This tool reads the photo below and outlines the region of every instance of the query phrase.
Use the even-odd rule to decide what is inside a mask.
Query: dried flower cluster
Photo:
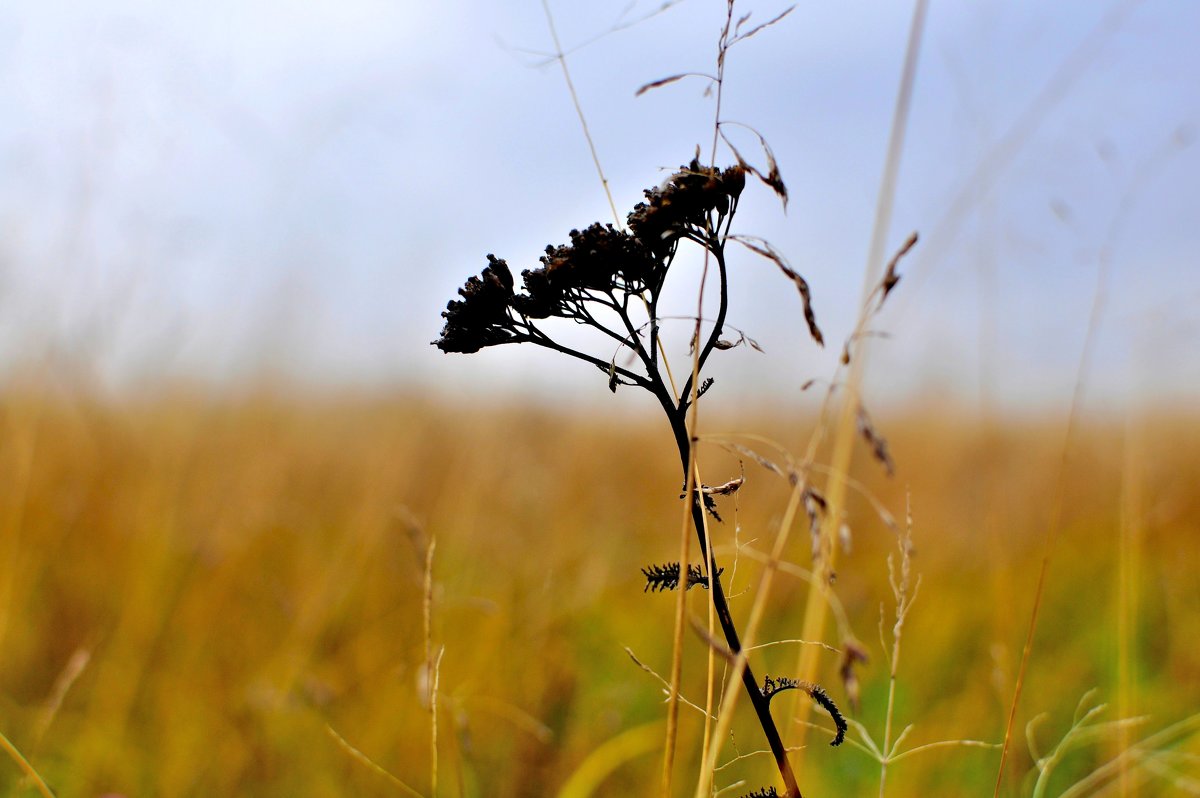
[[[488,254],[489,266],[485,267],[480,277],[471,277],[458,292],[462,299],[450,301],[442,315],[446,322],[441,338],[435,344],[445,352],[474,353],[485,347],[509,342],[517,339],[518,335],[512,327],[508,309],[514,297],[512,274],[506,262]]]
[[[706,245],[732,215],[745,185],[745,170],[738,165],[721,170],[693,161],[674,174],[663,186],[645,191],[646,201],[638,204],[628,216],[629,232],[596,222],[583,230],[571,230],[569,244],[547,247],[539,268],[522,271],[523,292],[515,292],[512,274],[505,261],[488,254],[489,264],[479,277],[471,277],[459,292],[463,299],[451,301],[443,315],[445,325],[440,338],[433,343],[444,352],[473,353],[487,346],[524,341],[542,342],[529,320],[559,317],[596,324],[590,308],[593,303],[616,311],[630,295],[645,295],[652,303],[659,296],[679,239],[690,239]]]
[[[645,591],[655,592],[700,586],[708,591],[731,656],[742,650],[706,528],[705,511],[720,523],[715,497],[735,494],[745,481],[743,476],[715,486],[702,484],[686,490],[694,442],[687,419],[690,406],[713,387],[713,379],[703,374],[711,354],[746,346],[761,351],[754,340],[725,323],[729,305],[727,246],[732,241],[777,264],[798,290],[812,338],[820,345],[823,341],[814,316],[808,284],[766,240],[731,234],[732,221],[749,172],[768,185],[786,202],[786,191],[768,148],[768,174],[764,175],[737,155],[737,164],[725,169],[701,165],[695,158],[658,187],[644,191],[644,199],[627,215],[627,229],[597,223],[570,232],[567,244],[547,247],[538,267],[521,272],[519,288],[507,263],[491,254],[481,275],[469,279],[443,313],[444,329],[434,344],[444,352],[473,353],[493,345],[528,342],[586,362],[606,373],[610,390],[622,385],[638,386],[653,394],[667,415],[685,477],[681,498],[686,498],[705,566],[671,563],[644,567]],[[677,385],[668,372],[660,332],[659,299],[681,240],[702,248],[718,285],[716,314],[696,319],[691,339],[692,370]],[[769,706],[770,696],[783,689],[803,689],[826,708],[834,706],[821,689],[787,678],[766,679],[761,688],[748,662],[739,675],[790,797],[801,795]],[[539,324],[545,319],[566,319],[590,328],[618,350],[608,357],[576,349],[552,338]],[[770,798],[778,794],[773,787],[752,794],[751,798]],[[738,333],[737,340],[724,338],[727,329]]]

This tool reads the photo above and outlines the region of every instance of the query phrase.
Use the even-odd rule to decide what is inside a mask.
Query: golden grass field
[[[306,398],[271,392],[217,400],[183,392],[116,404],[48,390],[27,390],[3,398],[0,446],[0,730],[57,795],[410,795],[348,747],[426,796],[432,784],[426,646],[439,658],[437,792],[444,796],[555,796],[602,795],[652,795],[661,765],[663,685],[633,663],[622,647],[664,675],[671,657],[672,594],[643,592],[642,566],[676,559],[680,520],[678,464],[669,436],[653,417],[619,419],[515,408],[470,409],[466,402],[426,396]],[[1054,748],[1086,690],[1110,706],[1101,719],[1147,715],[1124,733],[1126,747],[1200,710],[1200,419],[1166,411],[1125,422],[1083,421],[1068,456],[1061,533],[1055,544],[1004,796],[1032,792],[1026,722],[1048,712],[1033,736],[1042,754]],[[896,729],[914,723],[903,749],[939,740],[1001,740],[1057,485],[1065,418],[981,421],[972,411],[925,406],[875,419],[892,444],[898,473],[890,480],[860,451],[853,471],[899,520],[910,492],[920,590],[903,633],[895,714]],[[889,680],[878,634],[880,610],[893,611],[885,561],[897,541],[864,499],[850,500],[851,551],[840,555],[836,588],[853,631],[869,650],[859,720],[880,740]],[[745,489],[721,505],[726,524],[714,528],[735,613],[747,612],[758,566],[751,552],[772,540],[787,494],[782,480],[747,462]],[[945,746],[893,763],[887,775],[890,795],[987,795],[995,782],[998,751]],[[1200,744],[1187,730],[1127,755],[1124,782],[1106,781],[1108,794],[1195,794]],[[875,794],[880,765],[851,743],[834,750],[819,730],[796,761],[806,797]],[[784,571],[776,580],[760,640],[797,638],[808,585]],[[702,430],[762,433],[798,449],[807,440],[809,424],[781,413],[719,418],[702,417]],[[1045,794],[1057,794],[1122,751],[1120,731],[1109,730],[1065,758]],[[698,761],[700,714],[684,706],[676,782],[689,795]],[[719,772],[718,787],[748,779],[738,796],[772,780],[770,757],[750,756]],[[688,632],[683,695],[703,705],[705,645]],[[762,747],[760,733],[743,707],[721,762]],[[758,674],[786,675],[798,658],[794,643],[755,651]],[[14,757],[0,759],[6,795],[39,794]],[[729,455],[705,448],[701,463],[714,482],[738,475]],[[823,652],[819,679],[846,711],[836,655]],[[433,539],[431,635],[424,633],[425,562]],[[808,566],[808,533],[800,523],[787,560]],[[692,612],[703,619],[705,592],[690,591]]]

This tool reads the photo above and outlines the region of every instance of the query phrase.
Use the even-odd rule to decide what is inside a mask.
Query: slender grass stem
[[[555,50],[554,57],[561,66],[567,88],[576,112],[594,164],[612,213],[619,227],[622,223],[619,215],[592,136],[568,67],[565,54],[560,42],[548,0],[541,1]]]
[[[928,0],[915,0],[904,63],[893,116],[884,170],[879,189],[875,219],[863,286],[863,322],[876,284],[891,223],[891,216],[927,9]],[[844,394],[842,408],[835,428],[830,478],[826,486],[828,514],[836,528],[845,504],[846,482],[852,457],[860,386],[866,361],[866,347],[860,343],[843,386]],[[801,636],[806,639],[822,639],[824,632],[828,592],[827,579],[812,582],[806,604]],[[815,648],[805,647],[800,651],[796,669],[797,678],[813,682],[818,662]],[[808,727],[805,723],[811,711],[812,702],[794,701],[794,716],[801,744],[805,739]],[[836,563],[836,547],[830,544],[823,552],[824,574],[832,573]]]

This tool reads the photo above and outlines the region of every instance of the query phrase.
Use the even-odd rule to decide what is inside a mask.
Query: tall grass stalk
[[[911,576],[912,534],[911,498],[906,511],[906,526],[904,535],[898,539],[899,565],[895,564],[892,555],[888,557],[889,580],[893,593],[895,608],[891,650],[888,656],[889,668],[889,681],[884,734],[882,751],[884,755],[880,761],[880,773],[879,796],[883,798],[886,788],[888,767],[893,751],[892,733],[901,643],[905,621],[920,588],[920,577],[913,583]],[[888,650],[883,634],[883,615],[881,606],[880,619],[880,642],[884,652]]]
[[[877,285],[891,223],[891,217],[928,4],[926,0],[915,0],[913,13],[890,132],[886,158],[877,201],[875,218],[862,289],[862,302],[864,309]],[[830,475],[826,487],[829,523],[825,535],[835,535],[845,507],[847,480],[856,436],[855,424],[867,351],[866,340],[861,339],[842,386],[843,395],[841,409],[834,431]],[[819,579],[810,585],[800,637],[816,641],[823,638],[828,600],[826,579]],[[808,727],[806,723],[813,705],[796,695],[791,715],[795,722],[787,727],[801,745],[805,742]],[[817,649],[801,646],[795,672],[802,681],[815,681],[817,669]],[[827,576],[835,568],[837,545],[828,545],[822,569]]]

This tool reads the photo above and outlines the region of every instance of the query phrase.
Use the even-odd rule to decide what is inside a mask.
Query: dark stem
[[[607,372],[611,367],[615,373],[628,380],[629,384],[638,386],[658,395],[657,385],[650,379],[590,355],[570,348],[558,343],[531,325],[525,325],[530,332],[527,336],[516,340],[530,342],[562,353],[591,364],[602,370]]]
[[[763,695],[748,660],[742,672],[742,681],[768,743],[785,786],[787,798],[802,798],[800,790],[786,753],[783,741],[769,709],[769,699]],[[707,545],[704,532],[704,510],[698,498],[698,485],[697,490],[690,498],[692,517],[702,554],[707,560],[712,602],[726,642],[731,652],[737,656],[742,650],[739,634],[733,620],[720,578],[715,556]],[[686,478],[691,458],[691,442],[688,436],[685,413],[682,409],[670,414],[672,428],[680,454],[686,483]]]
[[[728,309],[727,273],[723,245],[720,239],[711,233],[705,246],[715,259],[718,267],[719,286],[720,292],[718,313],[711,332],[700,351],[696,368],[685,383],[679,399],[679,409],[685,412],[691,400],[693,378],[700,374],[721,336]]]

